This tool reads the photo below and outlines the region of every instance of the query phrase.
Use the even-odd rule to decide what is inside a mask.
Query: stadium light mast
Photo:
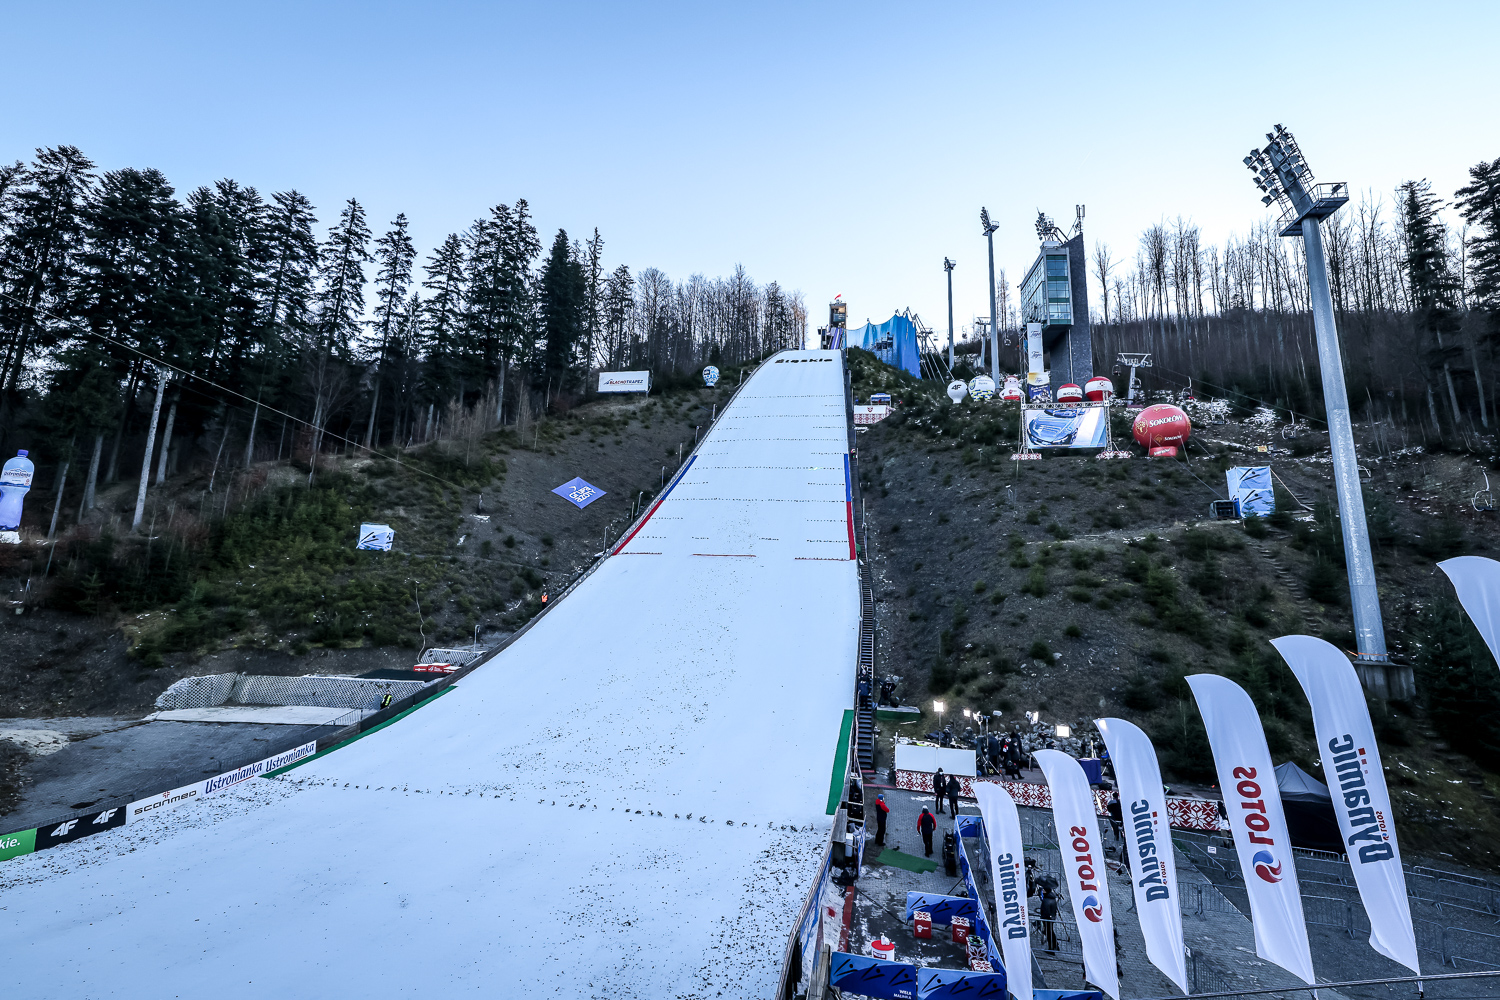
[[[943,265],[947,276],[948,320],[948,358],[950,375],[955,362],[953,306],[952,289],[952,271],[955,266],[955,262],[945,256]]]
[[[982,207],[980,216],[984,234],[987,240],[988,252],[989,287],[991,358],[992,378],[997,388],[1000,384],[1000,375],[998,369],[998,325],[996,319],[996,310],[995,275],[993,249],[993,234],[999,226],[991,221],[986,208]]]
[[[1267,207],[1275,203],[1283,210],[1277,226],[1280,237],[1303,237],[1310,295],[1325,402],[1359,660],[1378,663],[1387,661],[1387,651],[1360,482],[1349,406],[1319,223],[1348,201],[1348,185],[1342,182],[1313,185],[1313,176],[1292,134],[1278,123],[1263,149],[1254,149],[1243,160],[1263,194],[1262,201]]]

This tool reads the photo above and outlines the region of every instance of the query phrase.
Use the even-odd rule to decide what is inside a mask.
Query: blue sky
[[[946,327],[942,256],[955,257],[955,309],[960,323],[987,307],[978,208],[985,204],[998,222],[996,261],[1017,282],[1037,250],[1031,223],[1039,207],[1066,225],[1077,203],[1087,204],[1086,234],[1129,256],[1144,225],[1180,215],[1199,224],[1210,241],[1247,228],[1263,211],[1239,158],[1277,121],[1294,129],[1317,177],[1384,192],[1408,177],[1428,177],[1448,197],[1475,161],[1500,156],[1494,47],[1500,4],[1426,2],[1421,4],[684,4],[6,4],[0,23],[7,67],[0,111],[0,158],[25,158],[36,145],[74,143],[104,167],[158,166],[183,191],[226,175],[267,192],[294,186],[310,196],[326,223],[350,195],[364,202],[377,232],[404,210],[423,253],[497,202],[528,198],[544,235],[602,230],[609,265],[657,266],[675,277],[724,274],[742,262],[754,277],[802,290],[816,321],[833,294],[843,293],[857,322],[910,305],[933,327]]]

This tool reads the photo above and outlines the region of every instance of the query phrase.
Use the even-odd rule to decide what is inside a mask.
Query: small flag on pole
[[[576,478],[550,491],[577,505],[580,510],[607,493],[593,486],[580,478]]]

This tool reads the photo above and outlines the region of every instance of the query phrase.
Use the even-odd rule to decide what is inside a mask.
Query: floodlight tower
[[[948,347],[948,357],[950,374],[955,362],[953,308],[952,289],[952,271],[955,266],[955,262],[945,257],[943,265],[947,276],[949,342]]]
[[[990,328],[991,352],[991,376],[996,386],[1000,386],[1000,374],[998,368],[998,331],[993,248],[993,233],[999,226],[991,222],[986,207],[981,207],[981,222],[988,245],[989,277]]]
[[[1275,203],[1284,210],[1278,222],[1278,235],[1303,237],[1311,305],[1313,314],[1350,590],[1359,661],[1386,662],[1387,652],[1360,483],[1352,426],[1319,221],[1330,216],[1348,200],[1346,182],[1312,185],[1313,177],[1292,134],[1278,123],[1264,148],[1252,150],[1243,161],[1253,174],[1266,206]]]

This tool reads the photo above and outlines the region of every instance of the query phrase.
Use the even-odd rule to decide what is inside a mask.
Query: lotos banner
[[[1183,936],[1178,885],[1164,793],[1156,753],[1146,734],[1133,724],[1117,718],[1094,720],[1108,747],[1114,766],[1122,802],[1124,826],[1131,857],[1131,873],[1138,917],[1150,961],[1187,994]]]
[[[1010,991],[1017,1000],[1033,1000],[1028,907],[1024,870],[1024,847],[1015,803],[999,784],[985,782],[974,789],[989,840],[997,925],[992,932],[998,938]]]
[[[1297,975],[1310,985],[1315,982],[1293,852],[1271,758],[1255,705],[1249,695],[1236,683],[1219,675],[1198,674],[1187,677],[1204,720],[1250,904],[1257,954]]]
[[[1484,557],[1464,556],[1447,560],[1438,564],[1453,584],[1461,604],[1486,643],[1496,661],[1500,664],[1500,562]]]
[[[1370,944],[1376,951],[1420,974],[1408,900],[1390,800],[1362,686],[1349,660],[1334,645],[1312,636],[1295,635],[1271,640],[1302,686],[1312,710],[1321,761],[1351,868],[1371,925]]]
[[[1086,979],[1117,1000],[1119,996],[1119,982],[1107,874],[1096,815],[1095,800],[1086,775],[1076,759],[1060,750],[1035,750],[1034,756],[1043,771],[1051,791],[1054,820],[1066,883],[1079,933]]]

